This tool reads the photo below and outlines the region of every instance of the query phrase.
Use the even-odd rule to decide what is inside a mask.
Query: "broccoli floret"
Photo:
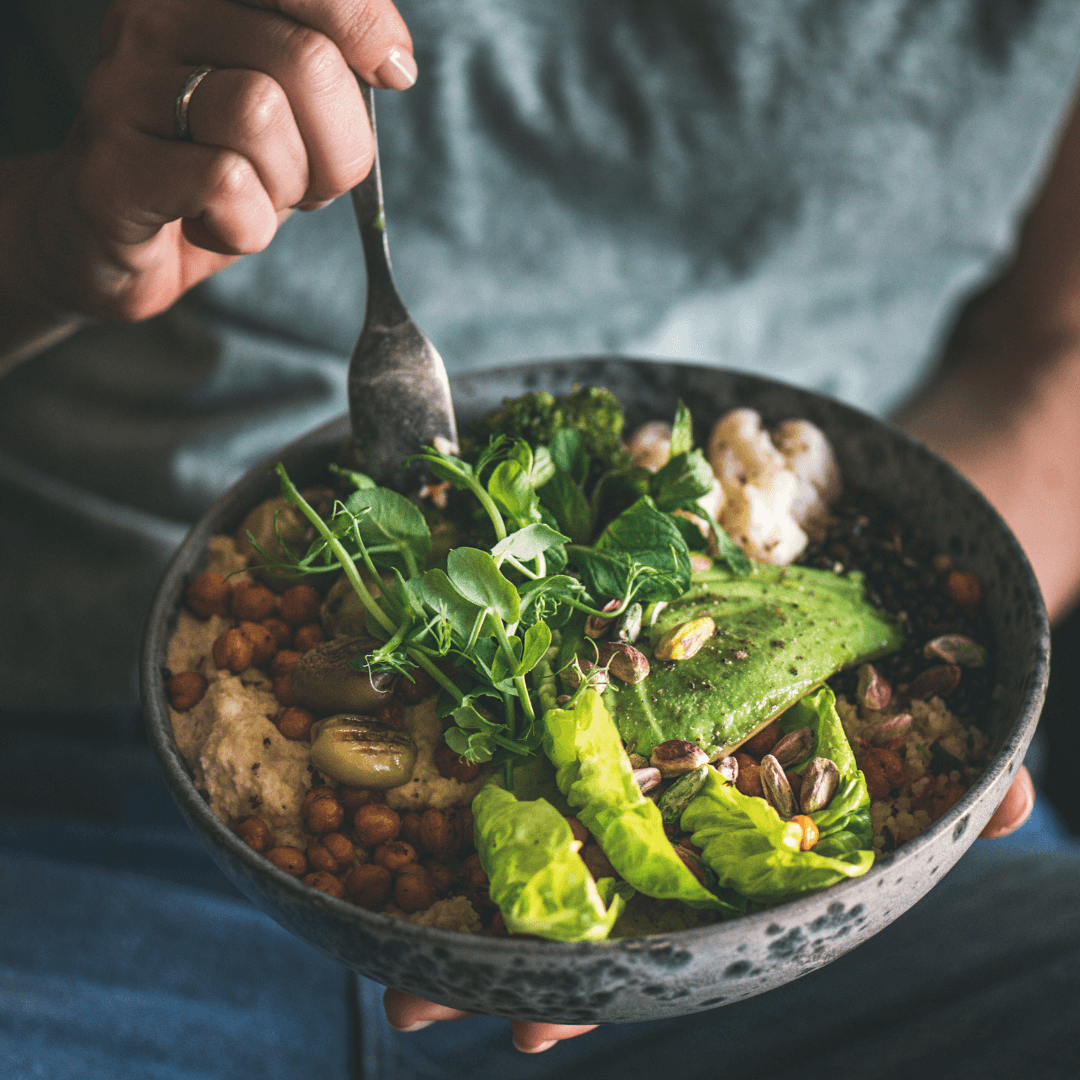
[[[468,427],[462,447],[465,460],[475,460],[494,435],[505,435],[512,439],[524,439],[532,446],[549,445],[556,431],[570,427],[580,433],[591,459],[587,489],[605,472],[629,467],[630,458],[622,443],[624,416],[618,401],[610,391],[597,387],[579,387],[559,399],[546,392],[529,393],[515,399],[506,399],[500,411],[476,421]]]

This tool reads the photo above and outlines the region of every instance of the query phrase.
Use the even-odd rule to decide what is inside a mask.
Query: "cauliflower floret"
[[[798,477],[798,490],[792,506],[792,513],[798,523],[804,527],[827,517],[829,506],[837,500],[841,493],[841,476],[831,447],[823,432],[808,420],[786,420],[777,427],[772,439],[783,455],[787,468]]]
[[[807,537],[789,511],[799,483],[793,473],[782,470],[771,475],[768,485],[759,487],[756,483],[748,483],[731,493],[725,501],[719,522],[753,560],[787,566],[806,547]]]
[[[829,503],[839,495],[840,475],[826,437],[808,421],[788,421],[781,425],[774,441],[753,409],[735,409],[720,419],[714,427],[709,440],[707,458],[722,488],[723,500],[717,519],[752,559],[785,566],[800,554],[809,540],[804,529],[827,515]]]
[[[655,473],[661,469],[670,460],[673,429],[671,424],[663,421],[650,421],[638,427],[626,445],[630,452],[633,465]]]
[[[716,423],[710,436],[706,457],[714,467],[714,473],[724,482],[726,474],[734,480],[738,474],[738,468],[734,462],[726,461],[724,472],[718,470],[714,460],[724,448],[729,449],[742,467],[744,475],[749,480],[784,469],[786,464],[783,455],[776,449],[767,431],[762,428],[760,415],[752,409],[741,408],[730,411]]]

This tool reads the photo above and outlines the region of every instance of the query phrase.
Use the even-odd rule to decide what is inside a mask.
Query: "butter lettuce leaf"
[[[819,828],[820,840],[809,852],[799,848],[800,826],[782,819],[764,798],[744,795],[713,771],[682,816],[682,828],[692,834],[692,842],[703,850],[703,859],[717,875],[721,886],[732,888],[752,901],[769,904],[798,897],[868,871],[874,860],[869,811],[870,800],[862,773],[858,769],[835,708],[835,697],[827,686],[803,698],[779,720],[785,731],[810,726],[818,740],[816,755],[831,758],[840,770],[840,784],[828,808],[810,815]]]
[[[813,850],[819,854],[834,856],[862,848],[872,848],[873,830],[870,815],[870,798],[863,775],[858,767],[836,708],[835,696],[829,687],[825,686],[803,698],[779,718],[780,727],[787,733],[808,726],[818,740],[814,755],[830,758],[840,770],[840,783],[836,794],[826,808],[810,815],[819,829],[819,840]],[[804,762],[795,770],[801,774],[807,766]]]
[[[625,897],[616,891],[614,879],[608,878],[595,882],[577,851],[580,845],[574,838],[566,819],[544,799],[521,801],[495,783],[486,784],[473,800],[475,840],[482,867],[489,877],[491,898],[498,906],[511,932],[532,934],[559,941],[604,940],[623,910]]]
[[[572,709],[548,709],[544,715],[544,749],[556,768],[556,782],[580,821],[588,828],[618,872],[632,887],[650,897],[680,900],[694,908],[724,910],[729,906],[700,883],[675,852],[664,831],[660,811],[641,792],[633,778],[631,765],[618,733],[599,695],[590,689],[583,692]]]

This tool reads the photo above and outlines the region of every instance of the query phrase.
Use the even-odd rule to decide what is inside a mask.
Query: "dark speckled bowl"
[[[574,944],[477,937],[405,924],[320,894],[271,866],[218,822],[196,790],[175,745],[165,703],[162,665],[183,587],[199,571],[209,536],[234,530],[249,507],[277,492],[266,468],[254,469],[218,501],[187,537],[164,578],[151,614],[142,663],[142,691],[150,737],[179,807],[229,878],[272,918],[325,953],[377,981],[429,999],[496,1016],[573,1024],[634,1021],[688,1013],[759,994],[824,965],[875,934],[921,898],[957,861],[985,825],[1021,763],[1042,705],[1048,669],[1049,634],[1044,608],[1032,571],[1014,537],[987,502],[949,466],[889,425],[826,398],[759,378],[703,367],[608,358],[546,363],[463,375],[453,380],[454,397],[463,423],[500,404],[501,398],[540,389],[564,393],[576,383],[608,386],[623,400],[631,427],[649,418],[670,418],[680,397],[702,422],[735,405],[752,405],[770,422],[796,416],[811,419],[831,437],[845,477],[873,490],[984,583],[986,612],[993,630],[1000,686],[986,720],[994,760],[966,796],[928,831],[860,878],[750,917],[693,930],[614,943]],[[280,454],[293,476],[309,482],[348,429],[344,417],[287,448]]]

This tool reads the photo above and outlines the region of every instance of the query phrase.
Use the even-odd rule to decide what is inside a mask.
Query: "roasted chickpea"
[[[373,803],[361,807],[357,810],[353,820],[355,835],[358,843],[364,846],[373,847],[397,839],[401,829],[401,817],[397,812],[384,804]]]
[[[735,757],[738,763],[738,775],[735,781],[735,788],[744,795],[764,797],[764,790],[760,775],[760,766],[749,754],[737,753]]]
[[[416,847],[421,847],[420,832],[421,815],[415,811],[407,811],[402,817],[401,830],[398,837]]]
[[[263,853],[269,849],[271,841],[269,829],[260,818],[252,817],[242,821],[233,827],[234,833],[256,852]]]
[[[393,884],[392,874],[384,867],[369,864],[359,866],[350,871],[344,880],[345,889],[350,898],[358,905],[370,910],[380,910],[389,898]]]
[[[292,689],[291,675],[288,672],[274,678],[272,686],[272,691],[275,697],[282,706],[287,707],[297,706],[297,699]]]
[[[193,579],[185,591],[185,601],[190,610],[198,617],[205,620],[212,615],[229,616],[233,589],[232,583],[220,573],[208,571]]]
[[[435,901],[435,890],[430,874],[418,863],[408,865],[398,876],[394,886],[394,897],[397,905],[403,910],[409,913],[428,909]]]
[[[335,856],[319,841],[313,839],[308,844],[306,850],[306,857],[310,868],[316,871],[334,874],[342,868]]]
[[[441,739],[435,748],[434,755],[435,764],[441,776],[458,780],[463,783],[469,783],[478,777],[482,769],[482,765],[470,763],[454,751],[446,744],[445,739]]]
[[[302,815],[306,814],[312,803],[317,799],[327,796],[332,796],[336,797],[337,793],[335,788],[324,784],[320,784],[311,787],[306,793],[301,803],[300,811]]]
[[[321,837],[321,843],[338,861],[342,867],[350,865],[357,859],[357,851],[352,842],[344,834],[337,832],[332,832]],[[366,862],[366,852],[364,858]]]
[[[280,846],[271,849],[265,853],[265,858],[278,868],[295,877],[302,877],[307,871],[307,862],[304,852],[294,847],[288,846]]]
[[[439,858],[448,858],[457,850],[459,838],[455,829],[453,819],[443,810],[432,808],[425,811],[420,820],[420,843],[427,852]]]
[[[744,752],[758,759],[771,752],[784,734],[778,722],[774,721],[743,743],[740,749]]]
[[[402,702],[393,698],[377,706],[374,713],[375,717],[381,722],[396,730],[403,730],[405,726],[405,717],[404,706]]]
[[[278,650],[277,642],[269,629],[258,623],[244,621],[237,627],[252,644],[253,650],[252,666],[263,667],[270,662]]]
[[[278,677],[290,674],[296,663],[300,660],[302,653],[291,649],[283,648],[277,652],[272,661],[270,669],[273,676]]]
[[[340,827],[344,820],[344,808],[334,795],[326,795],[312,801],[304,816],[305,825],[308,831],[317,835],[334,831]]]
[[[239,628],[231,628],[214,640],[212,647],[212,658],[217,668],[231,670],[235,675],[251,667],[255,653],[254,646]]]
[[[363,806],[373,803],[380,803],[384,801],[384,792],[371,789],[350,787],[346,785],[340,784],[337,789],[338,796],[347,811],[354,811]]]
[[[303,883],[339,899],[346,899],[346,891],[342,883],[331,873],[321,871],[306,875],[303,879]]]
[[[438,690],[438,685],[430,675],[421,669],[415,669],[400,679],[397,689],[397,693],[406,704],[416,704],[433,695]]]
[[[458,850],[465,848],[472,849],[474,844],[474,817],[470,807],[461,807],[454,810],[455,820],[454,825],[458,835]]]
[[[321,599],[315,588],[307,584],[297,584],[285,590],[280,597],[279,611],[282,619],[294,625],[318,622]]]
[[[167,690],[172,708],[181,712],[187,711],[199,703],[204,696],[207,688],[207,681],[200,673],[191,671],[173,675],[167,682]]]
[[[463,880],[466,888],[472,890],[488,889],[489,879],[481,864],[479,855],[474,853],[465,859],[462,865]]]
[[[278,650],[288,649],[292,639],[292,628],[281,618],[271,616],[260,621],[260,625],[266,629],[273,637]]]
[[[317,623],[310,623],[301,626],[295,631],[293,642],[295,649],[303,653],[307,652],[327,639],[321,626]]]
[[[241,581],[234,586],[231,602],[231,612],[238,621],[258,622],[275,614],[277,609],[277,598],[267,586],[253,581]]]
[[[295,706],[284,710],[276,719],[275,723],[283,736],[287,739],[294,741],[303,741],[309,739],[311,728],[316,718],[310,711]]]
[[[416,850],[409,843],[399,841],[390,841],[377,847],[374,852],[372,858],[373,863],[384,867],[394,874],[400,873],[405,867],[418,861]]]
[[[461,880],[462,874],[460,864],[433,859],[427,859],[422,864],[429,874],[436,894],[441,897],[446,896]]]

